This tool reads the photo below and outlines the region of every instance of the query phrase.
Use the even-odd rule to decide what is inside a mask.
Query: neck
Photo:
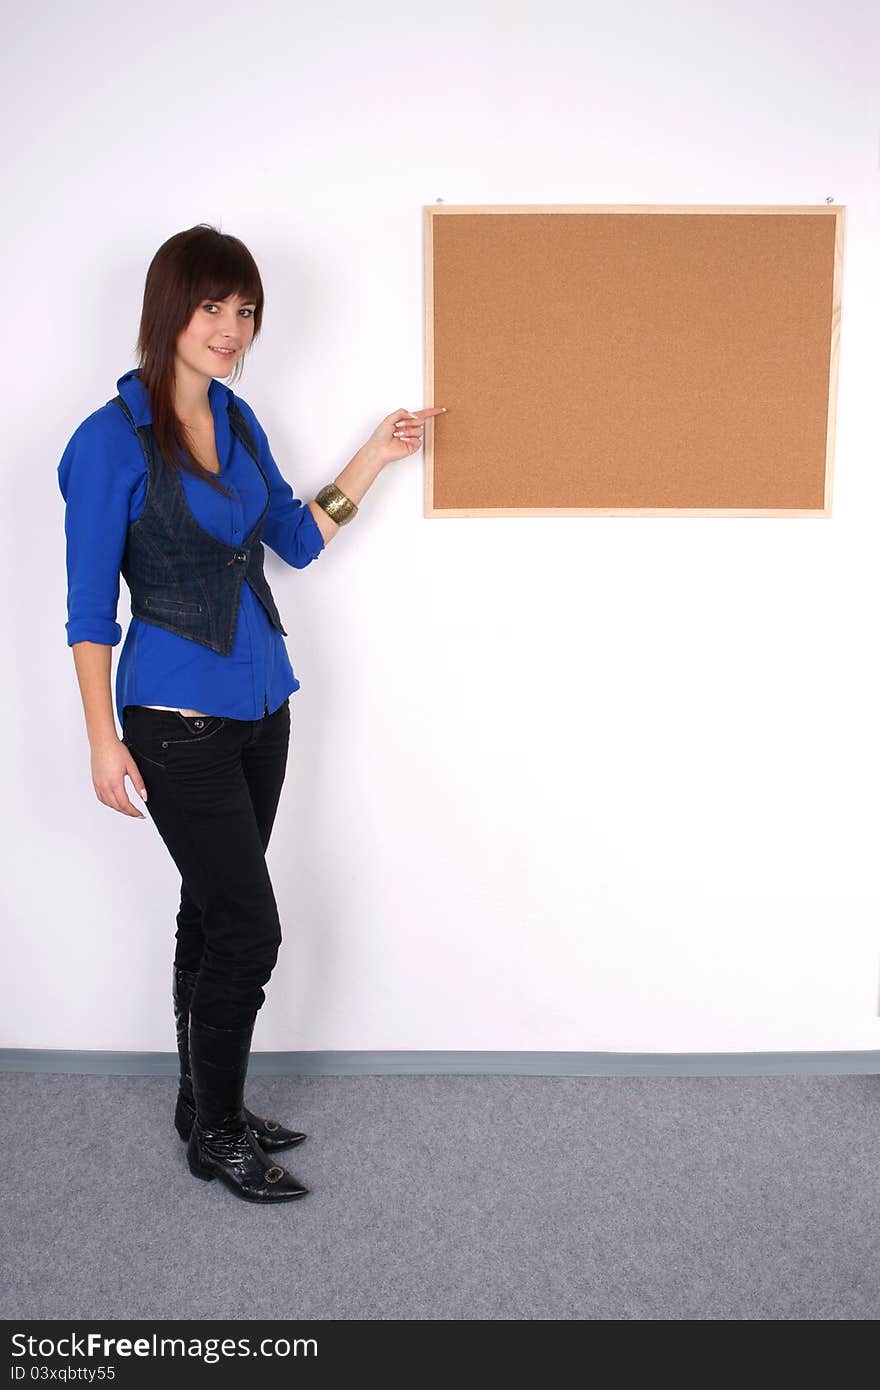
[[[211,417],[211,408],[208,393],[212,378],[194,370],[178,358],[175,365],[174,401],[176,414],[181,421],[188,424],[206,420]]]

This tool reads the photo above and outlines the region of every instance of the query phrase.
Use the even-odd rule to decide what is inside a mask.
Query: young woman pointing
[[[391,411],[335,479],[303,505],[282,476],[254,410],[219,378],[236,378],[263,319],[264,295],[257,265],[242,241],[203,224],[171,237],[159,248],[148,269],[137,348],[139,365],[118,378],[116,395],[77,426],[57,469],[66,508],[68,645],[72,647],[91,751],[91,776],[99,801],[125,815],[144,818],[126,792],[126,776],[139,794],[182,877],[172,984],[181,1074],[175,1119],[193,1175],[223,1180],[238,1196],[260,1202],[291,1200],[309,1191],[273,1157],[306,1136],[244,1107],[244,1088],[253,1029],[282,940],[278,909],[265,857],[285,775],[290,735],[289,696],[300,687],[287,656],[284,628],[264,571],[264,543],[295,569],[307,567],[355,516],[362,498],[385,465],[415,453],[422,443],[424,420],[445,408]],[[124,736],[117,736],[110,690],[111,650],[123,636],[116,618],[120,573],[130,589],[132,618],[118,664],[114,697]]]

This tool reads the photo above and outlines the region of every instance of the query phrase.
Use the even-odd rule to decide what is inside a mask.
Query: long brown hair
[[[235,293],[254,303],[254,341],[259,334],[264,304],[263,285],[252,254],[240,240],[204,222],[172,236],[160,246],[148,268],[139,332],[136,347],[139,376],[148,394],[151,407],[154,437],[165,463],[201,478],[226,497],[232,496],[211,470],[207,469],[195,458],[187,430],[177,415],[174,406],[174,363],[177,337],[186,328],[199,304],[206,301],[218,302]],[[231,380],[239,380],[244,354],[239,355]]]

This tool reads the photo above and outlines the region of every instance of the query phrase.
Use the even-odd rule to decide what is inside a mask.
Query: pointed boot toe
[[[187,1149],[187,1159],[190,1170],[197,1177],[208,1180],[218,1177],[243,1199],[261,1203],[286,1201],[303,1197],[309,1190],[289,1171],[272,1161],[258,1143],[250,1127],[246,1124],[239,1135],[205,1130],[196,1122],[193,1126]]]
[[[244,1107],[245,1117],[259,1144],[265,1151],[270,1152],[296,1146],[302,1143],[307,1137],[305,1133],[290,1130],[274,1119],[262,1118]]]

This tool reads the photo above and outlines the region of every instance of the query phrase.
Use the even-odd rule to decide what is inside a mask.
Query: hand
[[[124,814],[145,819],[144,813],[134,807],[128,798],[125,786],[125,776],[129,776],[136,790],[143,800],[148,799],[143,779],[126,745],[118,737],[92,748],[91,757],[92,780],[99,800],[104,804]]]
[[[374,456],[382,468],[387,463],[397,461],[414,453],[422,445],[423,419],[445,412],[446,407],[433,407],[409,413],[402,407],[384,418],[363,448]]]

